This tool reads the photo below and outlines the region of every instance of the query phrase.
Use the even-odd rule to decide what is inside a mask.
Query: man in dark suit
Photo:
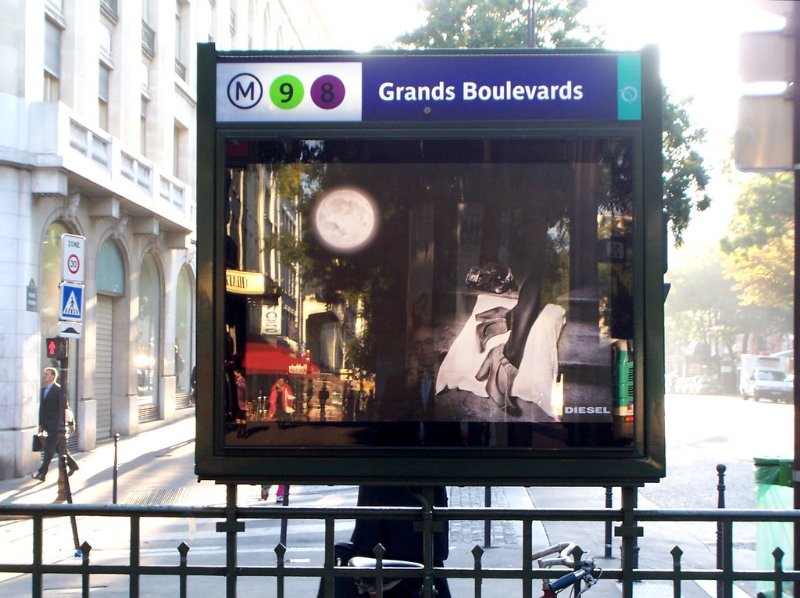
[[[32,477],[40,481],[44,482],[52,457],[57,453],[61,457],[66,456],[67,460],[68,474],[71,475],[79,468],[77,463],[69,453],[67,447],[65,415],[67,403],[66,394],[62,391],[62,387],[57,383],[58,373],[56,369],[51,367],[45,367],[43,374],[43,385],[40,398],[39,415],[39,433],[47,432],[42,463],[39,469]]]

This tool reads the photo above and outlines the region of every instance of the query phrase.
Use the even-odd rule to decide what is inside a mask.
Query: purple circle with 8
[[[328,110],[336,108],[343,102],[345,95],[345,87],[343,82],[337,77],[333,75],[322,75],[315,80],[311,87],[310,95],[315,105],[322,109]]]

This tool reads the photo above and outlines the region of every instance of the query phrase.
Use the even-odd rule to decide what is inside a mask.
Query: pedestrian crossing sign
[[[83,293],[84,289],[83,285],[68,283],[65,282],[60,284],[60,320],[65,321],[82,321],[83,307]]]

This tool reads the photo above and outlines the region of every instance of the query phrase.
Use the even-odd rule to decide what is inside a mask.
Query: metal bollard
[[[112,473],[113,471],[112,498],[112,504],[117,504],[118,473],[118,449],[119,433],[114,434],[114,459]]]
[[[288,521],[285,517],[281,519],[280,538],[280,542],[282,546],[287,546],[287,541]],[[289,506],[289,501],[290,485],[286,484],[284,487],[284,493],[282,499],[282,506]]]

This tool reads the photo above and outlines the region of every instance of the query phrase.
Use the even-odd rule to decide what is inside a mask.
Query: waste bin
[[[769,509],[789,510],[793,508],[792,469],[792,459],[784,458],[755,458],[754,463],[756,486],[756,500],[758,508]],[[784,570],[790,568],[793,561],[793,537],[792,524],[788,522],[761,522],[757,524],[756,541],[756,567],[760,570],[774,570],[775,561],[773,551],[779,547],[785,555],[782,562]],[[759,581],[756,585],[758,591],[768,597],[774,594],[774,586],[771,582]],[[784,595],[792,595],[792,583],[785,583],[782,588]]]

